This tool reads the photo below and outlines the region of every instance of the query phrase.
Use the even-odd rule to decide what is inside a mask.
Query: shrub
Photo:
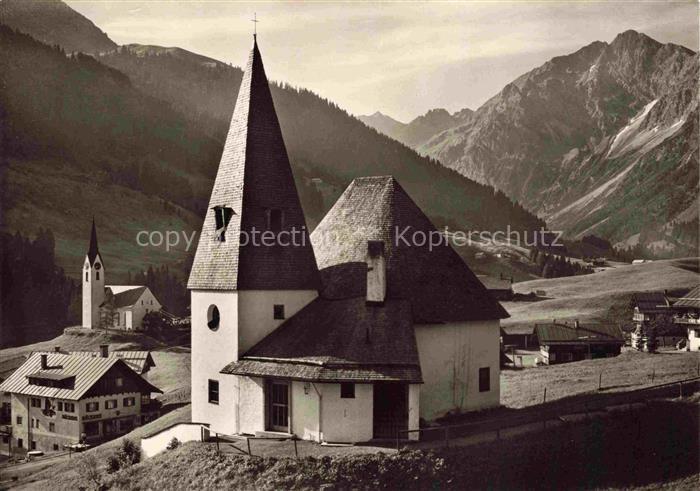
[[[113,453],[107,456],[107,472],[110,474],[117,472],[121,467],[121,463],[117,453]]]
[[[166,447],[167,450],[173,450],[177,448],[181,445],[181,442],[175,437],[173,437],[170,441]]]
[[[102,482],[102,475],[99,468],[99,464],[96,457],[91,452],[77,459],[76,466],[76,470],[82,481],[88,486],[94,487],[96,489],[100,489]]]
[[[123,463],[122,467],[135,464],[141,461],[141,450],[139,446],[129,439],[124,439],[118,452],[119,459]]]

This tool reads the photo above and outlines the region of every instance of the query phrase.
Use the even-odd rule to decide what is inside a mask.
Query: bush
[[[107,472],[110,474],[117,472],[121,467],[121,463],[117,453],[113,453],[107,456]]]
[[[124,467],[138,463],[141,459],[141,450],[139,446],[129,439],[124,439],[118,452],[118,456]]]
[[[82,482],[86,484],[89,487],[93,487],[96,489],[100,489],[102,482],[102,475],[99,468],[99,464],[94,454],[90,453],[77,459],[76,466],[76,470]]]
[[[181,442],[175,437],[173,437],[170,441],[166,447],[167,450],[173,450],[177,448],[181,445]]]

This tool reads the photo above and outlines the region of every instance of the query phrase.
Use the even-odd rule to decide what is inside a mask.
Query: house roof
[[[144,286],[105,286],[105,290],[109,289],[113,295],[114,308],[119,308],[131,306],[135,304],[141,296],[149,287]],[[106,304],[106,300],[102,305]]]
[[[152,367],[156,367],[153,357],[149,351],[142,351],[125,350],[121,351],[110,351],[107,356],[119,358],[125,361],[128,366],[138,374],[142,374],[148,371]],[[98,351],[71,351],[70,354],[81,356],[98,357],[102,354]]]
[[[533,324],[518,324],[516,325],[509,325],[501,326],[501,329],[505,335],[530,335],[534,333],[535,327]]]
[[[95,260],[99,254],[97,236],[95,222],[93,217],[92,223],[91,234],[88,252],[87,251],[87,256],[89,263],[91,266],[94,264]]]
[[[240,361],[231,363],[221,373],[269,375],[308,380],[404,380],[416,382],[421,380],[419,360],[411,316],[410,304],[404,300],[389,300],[382,305],[368,305],[364,298],[354,298],[333,300],[317,298],[244,354]]]
[[[508,318],[507,313],[486,289],[460,257],[443,238],[441,245],[431,245],[427,240],[421,244],[421,237],[432,238],[434,244],[442,237],[434,226],[392,176],[358,178],[352,182],[311,235],[322,280],[322,293],[327,298],[365,297],[366,291],[366,259],[369,240],[385,242],[387,298],[410,300],[415,321],[426,323]]]
[[[685,308],[691,308],[700,309],[700,285],[691,290],[691,291],[674,303],[674,308],[678,307]]]
[[[512,290],[512,282],[508,279],[500,278],[484,275],[478,275],[477,277],[487,290],[503,290],[508,291]]]
[[[642,293],[635,294],[633,298],[637,308],[642,313],[661,313],[669,311],[670,303],[664,292],[644,292]]]
[[[590,325],[579,325],[578,328],[573,325],[555,323],[553,324],[536,324],[535,329],[540,344],[562,343],[573,344],[624,343],[624,337],[619,327],[612,325],[604,325],[600,324]]]
[[[33,353],[11,376],[0,385],[0,391],[32,396],[56,398],[71,400],[79,400],[106,374],[109,369],[118,364],[126,365],[124,361],[117,357],[93,357],[56,353],[46,353],[48,369],[41,369],[41,353]],[[69,378],[74,377],[74,382],[70,388],[50,387],[29,384],[29,376],[43,378],[56,377]],[[143,390],[151,392],[163,392],[138,375],[134,374]]]
[[[246,290],[256,289],[273,290],[316,290],[318,286],[318,272],[304,217],[257,42],[254,42],[241,84],[203,226],[188,283],[189,289]],[[283,230],[295,232],[296,240],[288,246],[268,246],[253,238],[255,232],[268,231],[268,218],[273,209],[282,212],[281,225]],[[226,207],[232,210],[223,241],[217,240],[217,228],[213,208]],[[248,242],[241,242],[241,233],[247,234]],[[280,236],[280,240],[288,241],[289,237]]]

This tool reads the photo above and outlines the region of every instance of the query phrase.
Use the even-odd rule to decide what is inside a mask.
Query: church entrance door
[[[266,396],[267,402],[267,430],[276,431],[289,433],[289,383],[285,381],[270,380],[267,384]]]
[[[375,383],[373,389],[373,436],[377,439],[395,439],[399,431],[408,429],[408,385],[403,383]],[[400,437],[405,438],[405,434],[401,434]]]

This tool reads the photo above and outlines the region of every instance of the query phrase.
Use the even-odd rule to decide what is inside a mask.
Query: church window
[[[86,270],[85,277],[85,281],[88,281],[89,279],[89,274]]]
[[[280,304],[275,304],[273,308],[273,315],[274,319],[285,319],[285,310],[284,305]]]
[[[280,231],[283,227],[283,211],[279,209],[268,209],[267,212],[267,229],[276,232]]]
[[[217,380],[213,380],[209,379],[208,382],[208,397],[209,403],[215,404],[219,404],[219,383]]]
[[[233,214],[233,209],[229,207],[219,206],[213,207],[215,217],[216,235],[217,240],[224,242],[226,229],[228,225]]]
[[[96,271],[96,279],[98,280],[100,279],[100,275],[99,271]]]
[[[490,367],[484,367],[479,369],[479,391],[482,392],[490,391]]]
[[[210,305],[207,314],[207,324],[210,330],[215,331],[218,329],[220,322],[220,315],[218,307],[214,305]]]
[[[355,384],[353,383],[341,383],[340,386],[341,398],[355,398]]]

